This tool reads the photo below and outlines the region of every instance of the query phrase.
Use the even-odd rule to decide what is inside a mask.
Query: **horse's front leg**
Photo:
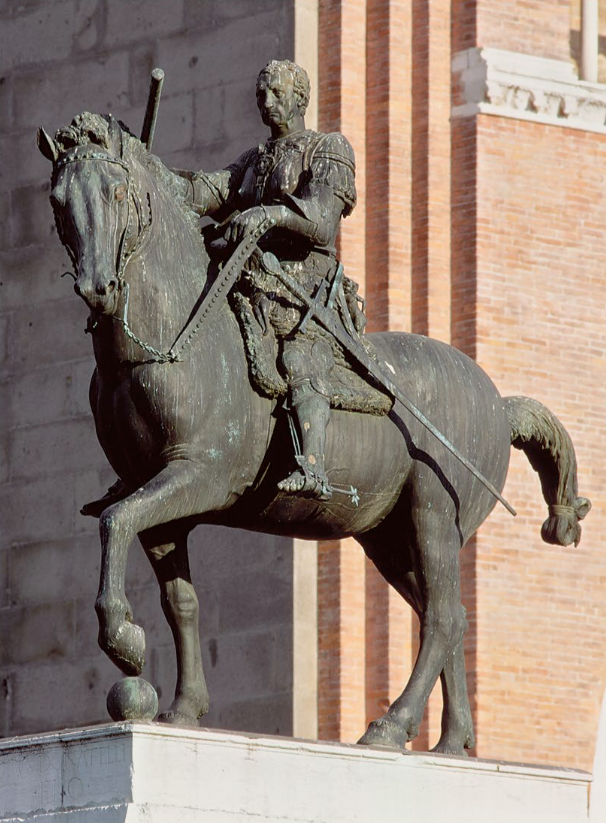
[[[207,713],[209,706],[209,697],[203,670],[199,633],[199,611],[198,600],[191,579],[187,548],[188,531],[170,523],[147,531],[138,536],[159,582],[162,608],[174,636],[177,662],[177,680],[174,700],[168,710],[160,714],[159,721],[173,724],[198,726],[198,718]]]
[[[143,629],[132,622],[133,614],[125,593],[125,579],[128,548],[137,534],[153,527],[220,507],[224,502],[219,485],[205,482],[202,467],[191,460],[178,460],[170,463],[151,480],[127,498],[108,507],[100,516],[100,530],[102,553],[99,590],[95,606],[99,621],[99,646],[126,675],[139,675],[145,661],[145,639]]]

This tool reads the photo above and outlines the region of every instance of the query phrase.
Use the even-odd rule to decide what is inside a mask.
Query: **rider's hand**
[[[267,219],[268,215],[265,207],[253,207],[237,215],[229,224],[224,235],[224,239],[229,243],[237,244],[247,235],[255,231],[259,226],[263,222]]]

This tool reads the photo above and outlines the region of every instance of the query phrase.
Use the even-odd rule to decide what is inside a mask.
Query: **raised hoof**
[[[162,723],[173,725],[181,727],[200,728],[198,719],[183,712],[175,710],[169,710],[159,714],[157,720]]]
[[[120,626],[113,637],[105,642],[100,639],[100,646],[116,666],[125,674],[129,676],[140,676],[145,664],[145,632],[139,625],[124,621]]]
[[[80,514],[96,518],[100,517],[102,513],[109,504],[103,498],[101,499],[84,504],[80,510]]]
[[[406,752],[405,745],[408,739],[407,732],[391,719],[385,717],[371,722],[367,730],[357,743],[361,745],[376,746],[399,750]]]

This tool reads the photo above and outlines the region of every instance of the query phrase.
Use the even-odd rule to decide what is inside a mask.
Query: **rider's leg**
[[[289,493],[308,492],[320,499],[327,500],[332,497],[332,490],[327,477],[325,467],[325,452],[326,430],[330,415],[330,408],[328,399],[314,390],[308,380],[301,385],[291,390],[291,403],[289,412],[294,418],[298,431],[301,449],[296,457],[299,468],[278,484],[278,488]]]
[[[282,365],[289,386],[291,423],[295,425],[300,448],[296,457],[299,468],[278,484],[278,488],[289,493],[305,492],[326,501],[332,497],[332,491],[325,471],[325,453],[326,431],[330,416],[328,376],[334,367],[334,358],[330,345],[323,339],[301,334],[293,338],[283,340]]]

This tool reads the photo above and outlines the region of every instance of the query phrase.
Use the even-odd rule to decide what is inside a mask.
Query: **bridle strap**
[[[95,150],[81,152],[76,151],[57,160],[53,169],[55,173],[65,166],[73,163],[89,161],[101,161],[117,165],[124,169],[127,175],[127,219],[119,241],[116,263],[116,276],[120,289],[124,283],[124,271],[129,261],[140,248],[144,239],[152,223],[151,199],[148,192],[147,198],[150,218],[147,223],[143,225],[142,216],[143,209],[138,194],[131,186],[131,168],[122,160]],[[130,224],[131,208],[131,192],[134,199],[139,222],[140,230],[131,251],[125,254],[124,250]],[[70,252],[72,259],[72,265],[76,268],[74,259]]]

